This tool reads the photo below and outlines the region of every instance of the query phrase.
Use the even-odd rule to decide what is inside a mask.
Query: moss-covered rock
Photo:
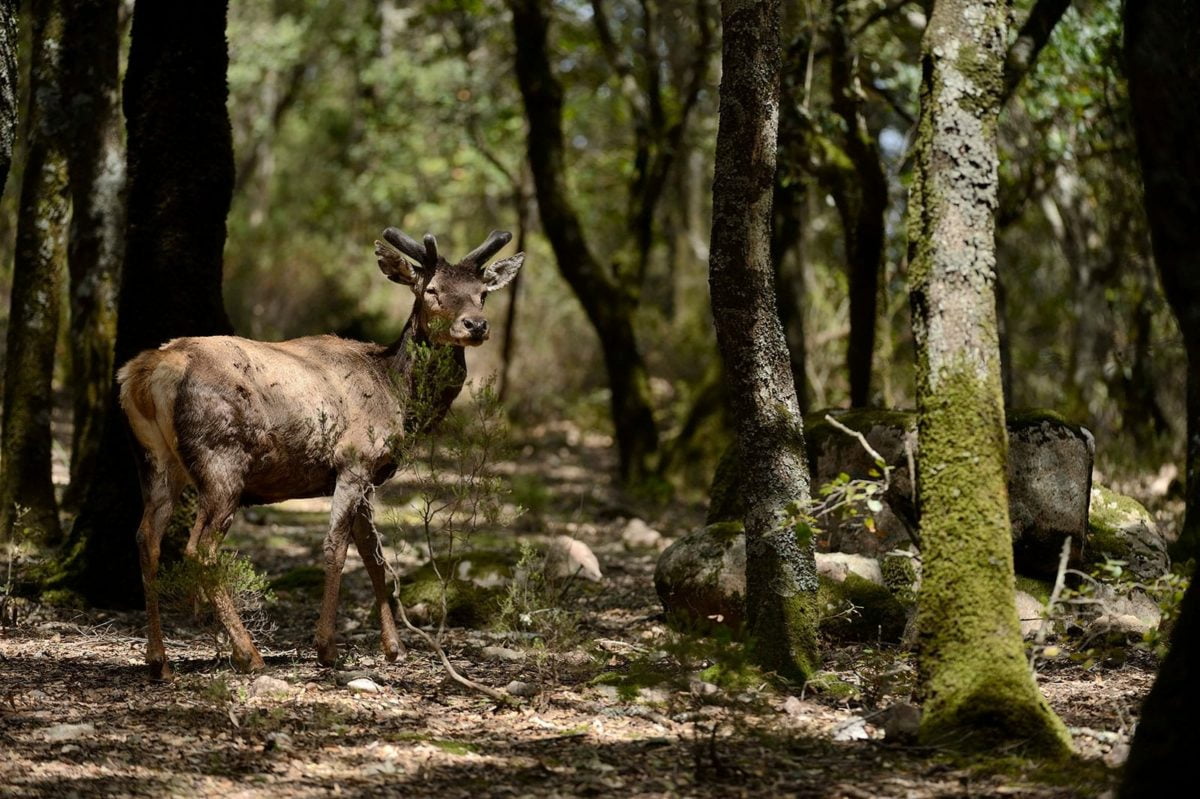
[[[436,570],[433,563],[427,563],[404,577],[401,582],[400,596],[412,621],[437,621],[441,612],[443,585],[445,589],[446,617],[447,625],[466,627],[485,627],[497,618],[504,594],[513,577],[510,553],[486,551],[468,551],[450,560],[438,560]]]
[[[822,574],[818,596],[822,613],[820,628],[822,634],[842,641],[881,641],[893,643],[901,640],[909,617],[909,609],[894,597],[887,587],[850,572],[841,582]]]
[[[1153,516],[1136,500],[1116,493],[1101,485],[1094,485],[1090,493],[1089,540],[1085,552],[1085,561],[1090,564],[1102,563],[1106,558],[1125,561],[1128,570],[1140,580],[1150,581],[1169,571],[1170,562],[1166,543]]]

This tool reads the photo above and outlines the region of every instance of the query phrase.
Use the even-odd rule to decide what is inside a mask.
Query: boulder
[[[1042,577],[1054,577],[1063,538],[1070,537],[1076,561],[1087,540],[1088,503],[1095,440],[1087,429],[1072,425],[1049,413],[1012,414],[1009,419],[1009,499],[1013,533],[1015,562],[1018,573]],[[834,481],[843,473],[854,479],[877,479],[878,467],[857,439],[834,427],[825,418],[826,414],[863,435],[891,468],[891,484],[883,499],[883,508],[874,515],[874,530],[863,526],[861,519],[830,520],[818,538],[819,549],[879,557],[891,550],[909,546],[919,522],[908,461],[918,453],[915,411],[855,409],[816,412],[805,417],[805,437],[814,488]],[[737,471],[731,450],[722,458],[713,481],[708,524],[742,519],[743,511],[736,483]]]
[[[710,629],[717,626],[724,626],[736,631],[742,627],[744,613],[746,549],[743,525],[739,522],[725,522],[709,525],[676,541],[661,554],[657,562],[654,577],[656,590],[672,623],[686,628]]]
[[[1153,516],[1136,500],[1116,493],[1101,485],[1094,485],[1090,491],[1089,540],[1085,552],[1085,560],[1091,564],[1101,563],[1106,559],[1125,561],[1127,570],[1140,580],[1150,581],[1167,572],[1170,566],[1167,544]]]

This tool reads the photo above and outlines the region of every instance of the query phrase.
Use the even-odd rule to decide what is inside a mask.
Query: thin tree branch
[[[1021,28],[1017,38],[1008,49],[1005,62],[1001,100],[1001,107],[1009,101],[1024,78],[1034,66],[1041,51],[1049,40],[1056,26],[1070,5],[1071,0],[1037,0]]]

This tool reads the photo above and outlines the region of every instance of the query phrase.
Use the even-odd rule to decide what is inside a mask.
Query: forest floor
[[[605,476],[612,473],[608,443],[559,425],[534,432],[524,454],[508,471],[535,476],[540,507],[505,534],[514,561],[519,539],[543,547],[551,536],[566,533],[591,545],[605,574],[601,583],[575,586],[566,597],[567,621],[546,646],[532,646],[518,634],[468,629],[448,629],[444,647],[459,671],[498,689],[518,679],[537,693],[504,705],[454,683],[418,637],[402,633],[410,651],[403,661],[390,665],[380,657],[367,577],[355,553],[348,560],[339,619],[343,661],[336,670],[318,667],[310,644],[321,586],[311,567],[319,563],[328,502],[306,500],[240,514],[228,541],[276,581],[275,601],[264,608],[270,624],[256,634],[278,691],[256,691],[256,678],[234,672],[207,632],[181,613],[167,616],[167,649],[178,676],[171,683],[151,683],[143,669],[144,615],[21,605],[16,624],[0,631],[0,796],[209,796],[232,797],[373,796],[797,796],[828,797],[1093,797],[1111,791],[1132,720],[1153,679],[1154,661],[1137,653],[1118,666],[1085,666],[1066,657],[1043,666],[1040,687],[1073,733],[1079,759],[1040,767],[1017,750],[970,758],[884,739],[881,709],[907,698],[913,675],[907,655],[879,646],[828,647],[826,688],[795,692],[771,680],[737,681],[736,647],[690,641],[665,627],[652,581],[656,549],[630,549],[621,541],[628,511]],[[679,537],[703,522],[703,508],[678,503],[647,520],[667,537]],[[381,492],[380,505],[403,506],[403,481]],[[369,677],[379,691],[359,694],[346,684],[355,677]]]

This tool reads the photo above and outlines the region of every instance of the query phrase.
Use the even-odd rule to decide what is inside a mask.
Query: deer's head
[[[411,287],[416,297],[412,318],[417,334],[434,343],[464,347],[480,345],[489,338],[489,326],[483,309],[487,293],[503,287],[515,277],[524,260],[523,252],[488,265],[488,261],[511,240],[511,233],[493,230],[486,241],[454,265],[438,254],[436,239],[427,233],[421,243],[397,229],[389,227],[382,234],[383,241],[375,241],[375,251],[381,271],[392,281]]]

